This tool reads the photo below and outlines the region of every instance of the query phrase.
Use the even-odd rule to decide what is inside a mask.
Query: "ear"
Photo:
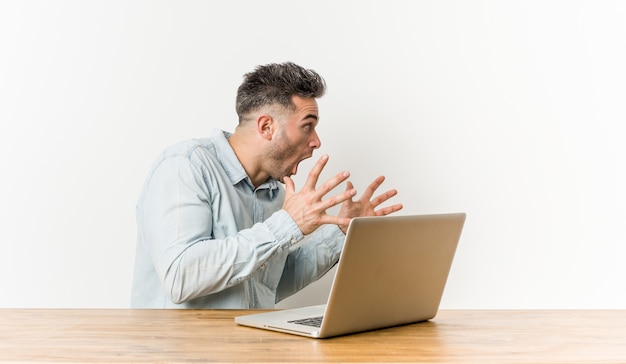
[[[275,127],[275,123],[273,118],[271,116],[266,114],[261,114],[257,119],[257,131],[261,137],[267,140],[271,140],[272,138]]]

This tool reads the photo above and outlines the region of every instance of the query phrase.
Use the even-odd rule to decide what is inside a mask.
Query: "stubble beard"
[[[277,147],[269,151],[267,158],[269,160],[270,176],[274,179],[284,183],[284,176],[291,176],[292,173],[295,166],[295,164],[285,165],[285,161],[288,161],[293,155],[295,148],[291,145],[287,143],[283,143],[281,147]],[[283,140],[287,141],[282,134]]]

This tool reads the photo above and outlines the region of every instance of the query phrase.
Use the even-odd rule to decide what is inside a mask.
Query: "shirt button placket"
[[[259,191],[260,190],[255,190],[255,198],[253,201],[253,215],[254,223],[262,222],[263,220],[263,209],[259,201],[258,195]]]

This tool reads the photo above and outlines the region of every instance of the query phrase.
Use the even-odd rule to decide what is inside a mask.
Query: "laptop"
[[[437,312],[465,220],[466,213],[425,215],[366,217],[354,218],[349,225],[340,259],[326,304],[239,316],[234,319],[237,324],[315,338],[326,338],[434,319]]]

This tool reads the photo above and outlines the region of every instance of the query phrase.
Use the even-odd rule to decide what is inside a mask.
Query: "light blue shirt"
[[[338,260],[345,236],[336,225],[324,225],[305,238],[296,223],[282,208],[285,193],[282,184],[272,179],[255,189],[227,140],[229,133],[216,129],[210,138],[182,142],[165,150],[156,161],[148,175],[138,202],[136,210],[138,232],[131,307],[142,308],[273,308],[275,304],[323,276]]]

